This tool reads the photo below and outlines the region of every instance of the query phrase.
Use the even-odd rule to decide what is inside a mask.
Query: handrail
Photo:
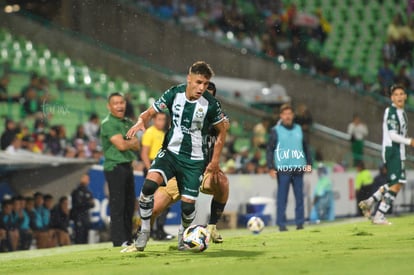
[[[323,125],[316,123],[314,123],[312,127],[313,127],[313,129],[321,132],[328,135],[344,141],[349,141],[351,137],[350,135],[341,131],[333,129]],[[371,141],[365,140],[363,145],[367,148],[380,153],[382,152],[382,145]],[[407,155],[406,158],[407,161],[414,162],[414,156],[410,155]]]

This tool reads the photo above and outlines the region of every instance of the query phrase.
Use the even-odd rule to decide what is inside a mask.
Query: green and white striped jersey
[[[411,141],[407,136],[408,121],[407,116],[404,110],[396,108],[394,104],[385,110],[383,121],[383,138],[382,147],[383,158],[385,162],[385,149],[392,147],[393,150],[399,150],[400,152],[401,160],[405,160],[406,155],[405,152],[405,145],[409,145]]]
[[[168,108],[171,118],[171,126],[165,138],[163,147],[176,154],[184,159],[199,160],[203,160],[206,146],[205,137],[208,134],[209,126],[220,123],[225,117],[222,111],[220,104],[209,92],[205,92],[198,100],[191,101],[185,96],[186,84],[180,84],[169,89],[157,100],[154,102],[153,107],[158,113]]]

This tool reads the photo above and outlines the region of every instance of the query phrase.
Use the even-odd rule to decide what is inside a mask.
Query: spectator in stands
[[[5,74],[0,77],[0,102],[18,102],[20,97],[18,96],[10,95],[8,92],[8,86],[10,82],[10,77],[6,74]]]
[[[30,77],[30,81],[28,85],[24,86],[21,91],[20,97],[21,99],[25,99],[27,94],[30,89],[32,89],[36,92],[39,85],[39,79],[40,79],[38,74],[33,72]]]
[[[28,117],[32,117],[41,116],[41,103],[36,91],[36,89],[31,87],[25,92],[25,96],[22,99],[22,106],[21,113],[23,118]]]
[[[393,39],[390,37],[388,37],[387,40],[382,49],[382,56],[384,60],[385,61],[391,64],[396,64],[397,58],[397,54],[395,44],[393,43]]]
[[[407,75],[407,65],[405,64],[403,64],[399,67],[398,72],[394,78],[394,83],[397,83],[403,86],[407,89],[409,89],[411,86],[411,82]]]
[[[388,91],[389,87],[394,83],[394,76],[395,78],[394,71],[390,68],[390,64],[388,60],[384,59],[383,64],[383,65],[378,71],[378,78],[383,91],[384,90]],[[385,93],[382,95],[387,96]]]
[[[362,210],[358,207],[358,203],[369,198],[375,190],[372,189],[373,179],[371,172],[367,169],[366,170],[365,165],[363,161],[359,161],[356,166],[357,170],[355,181],[356,206],[357,208],[357,216],[363,216],[363,214]]]
[[[80,139],[81,139],[86,142],[88,141],[88,136],[86,134],[85,130],[84,125],[81,124],[77,126],[76,129],[74,136],[72,139],[72,143],[75,144],[75,140]]]
[[[266,148],[267,141],[267,137],[268,129],[270,125],[270,122],[268,118],[262,118],[261,122],[260,122],[255,125],[253,129],[253,133],[252,144],[254,148],[262,148],[262,149]]]
[[[255,173],[256,173],[262,159],[263,150],[259,149],[256,149],[254,152],[252,157],[251,157],[246,165],[246,166],[250,164],[254,167],[245,170],[253,170],[250,172]]]
[[[317,17],[319,21],[319,22],[318,26],[314,29],[313,34],[314,37],[322,44],[324,44],[325,41],[330,32],[331,32],[332,28],[330,24],[327,19],[323,16],[322,10],[320,8],[315,11],[316,18]]]
[[[62,196],[59,200],[58,204],[55,205],[51,211],[50,228],[53,230],[56,237],[57,244],[60,246],[70,245],[70,238],[68,229],[69,227],[69,204],[67,196]]]
[[[17,219],[20,240],[19,245],[19,250],[27,250],[30,248],[32,241],[32,232],[30,228],[30,219],[28,214],[26,211],[26,201],[24,197],[19,195],[14,198],[13,209],[13,214],[15,218],[16,219]]]
[[[353,159],[353,165],[356,166],[359,162],[363,160],[364,150],[364,140],[368,134],[368,129],[365,123],[363,123],[359,115],[358,114],[354,114],[352,122],[348,124],[347,132],[350,136],[351,147]]]
[[[81,177],[79,186],[71,193],[72,202],[72,206],[70,216],[74,223],[74,240],[75,244],[83,244],[88,243],[88,233],[91,226],[90,221],[89,210],[94,207],[94,199],[92,193],[88,188],[90,181],[89,174],[85,174]]]
[[[24,151],[22,148],[22,141],[16,134],[11,144],[6,148],[5,152],[9,153],[10,154],[16,154],[20,153]]]
[[[57,128],[56,126],[59,141],[61,150],[62,153],[63,151],[66,147],[70,146],[70,145],[69,141],[66,135],[66,128],[62,123],[61,125],[57,125]]]
[[[395,45],[397,58],[397,62],[404,59],[404,46],[405,48],[404,42],[405,44],[403,32],[404,32],[404,23],[402,15],[399,13],[394,16],[394,17],[391,23],[388,25],[387,30],[387,41],[389,38],[391,42]]]
[[[132,93],[126,93],[125,95],[126,105],[125,116],[129,118],[134,121],[136,120],[135,109],[132,103]]]
[[[56,156],[60,155],[64,152],[63,151],[61,147],[60,139],[58,133],[59,135],[59,128],[58,126],[54,126],[50,128],[45,140],[46,149],[46,153]]]
[[[96,113],[92,113],[90,116],[88,121],[84,123],[84,132],[88,139],[89,140],[96,140],[100,137],[99,136],[100,123],[98,115]]]
[[[22,149],[27,151],[30,152],[37,153],[41,153],[41,150],[36,146],[34,138],[30,135],[26,136],[25,135],[22,139]]]
[[[5,127],[4,131],[1,136],[1,150],[5,150],[12,142],[19,130],[16,125],[16,124],[13,119],[6,118],[5,121]]]
[[[0,102],[8,102],[9,100],[9,96],[7,88],[8,88],[8,83],[9,85],[10,80],[8,75],[4,75],[0,77]]]
[[[39,150],[42,153],[44,153],[46,148],[45,141],[46,143],[46,136],[44,132],[37,132],[35,135],[35,142],[34,140],[35,145]]]
[[[12,210],[13,212],[13,201],[10,199],[6,199],[1,202],[0,223],[0,229],[5,230],[6,240],[5,238],[6,246],[7,251],[16,251],[18,247],[19,239],[19,233],[17,220],[14,216]]]
[[[85,150],[85,156],[88,158],[92,158],[94,157],[93,154],[100,151],[101,150],[99,145],[98,144],[98,139],[93,139],[89,140],[84,148]]]
[[[248,147],[245,147],[241,148],[239,153],[238,153],[234,156],[235,166],[237,173],[243,173],[243,170],[249,161],[249,149]]]
[[[296,110],[295,115],[294,122],[301,126],[304,137],[307,144],[309,144],[310,140],[310,133],[313,122],[313,118],[311,113],[306,104],[302,103],[300,104],[299,104]]]

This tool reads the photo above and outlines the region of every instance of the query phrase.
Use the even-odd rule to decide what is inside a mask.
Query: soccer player
[[[223,212],[229,196],[229,184],[227,176],[220,169],[217,178],[213,178],[210,172],[205,172],[204,174],[202,183],[200,187],[200,191],[206,194],[213,195],[210,206],[210,217],[207,228],[210,233],[212,241],[215,243],[222,243],[223,239],[216,227],[217,222],[220,218]],[[154,200],[153,217],[156,217],[162,213],[168,207],[180,199],[177,183],[174,177],[173,179],[169,180],[166,186],[161,186],[156,192],[154,196]],[[209,134],[204,138],[207,146],[205,159],[207,165],[213,156],[215,139],[217,138],[217,132],[214,127],[210,127]],[[210,82],[207,88],[208,93],[209,92],[215,97],[216,89],[214,83]],[[225,125],[227,130],[229,126],[229,121],[226,115]]]
[[[210,79],[213,75],[213,71],[209,65],[202,61],[197,61],[190,67],[186,83],[175,86],[169,89],[150,107],[140,115],[137,122],[127,133],[127,137],[131,138],[135,136],[138,131],[145,131],[145,126],[156,113],[168,108],[171,118],[171,126],[165,138],[166,148],[160,151],[153,162],[146,178],[140,195],[139,202],[142,225],[135,243],[137,250],[142,251],[144,250],[150,236],[150,220],[154,203],[154,193],[160,185],[167,183],[169,179],[176,177],[181,199],[181,223],[178,234],[178,250],[184,249],[182,235],[184,231],[191,223],[195,216],[195,202],[198,195],[204,169],[211,174],[212,178],[217,178],[220,170],[219,165],[219,159],[225,140],[226,134],[225,117],[217,100],[209,93],[205,93]],[[205,168],[204,155],[205,146],[203,139],[207,132],[210,125],[214,125],[218,132],[217,139],[214,145],[214,152],[209,164]]]
[[[403,86],[399,85],[393,85],[390,90],[392,105],[386,108],[383,119],[383,130],[382,157],[387,169],[387,184],[382,186],[368,199],[360,202],[359,206],[366,217],[370,218],[371,214],[371,209],[375,202],[381,201],[379,207],[372,221],[373,224],[386,225],[392,224],[386,219],[385,215],[390,208],[398,193],[401,188],[406,182],[404,162],[406,156],[405,151],[405,146],[408,145],[414,147],[414,138],[407,138],[407,131],[408,121],[407,116],[404,110],[407,95]]]

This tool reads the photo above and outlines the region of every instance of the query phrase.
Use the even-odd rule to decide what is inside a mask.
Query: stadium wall
[[[261,202],[264,206],[262,214],[270,217],[269,224],[274,226],[276,206],[275,200],[277,188],[276,180],[272,179],[266,174],[262,175],[228,175],[230,186],[230,193],[225,212],[229,214],[233,217],[238,217],[240,221],[248,213],[246,205],[251,201]],[[350,172],[336,173],[329,173],[333,183],[333,189],[335,200],[334,207],[336,217],[351,217],[355,215],[357,210],[354,186],[354,181],[356,174],[355,170]],[[94,165],[88,172],[91,178],[90,187],[95,199],[95,206],[91,211],[91,218],[95,229],[101,229],[109,224],[108,191],[105,181],[102,166],[98,165]],[[394,209],[395,213],[413,210],[414,206],[414,169],[407,171],[408,183],[398,195],[394,203]],[[308,219],[312,205],[313,194],[317,181],[317,176],[315,171],[310,174],[306,174],[304,180],[305,216]],[[197,216],[194,222],[202,225],[208,221],[211,196],[200,193],[197,203]],[[46,189],[40,185],[38,190],[45,193],[52,192],[56,199],[64,195],[70,195],[71,190],[78,184],[74,181],[65,183],[73,188],[62,188],[61,184],[48,184]],[[167,224],[180,224],[180,204],[178,203],[171,207],[167,220]],[[287,217],[289,221],[294,221],[294,201],[293,190],[289,194],[287,209]],[[135,182],[136,196],[138,197],[143,184],[144,179],[142,173],[135,172]],[[5,181],[0,182],[0,198],[4,197],[5,194],[14,195],[13,190]],[[371,173],[375,175],[379,172],[372,169]]]

